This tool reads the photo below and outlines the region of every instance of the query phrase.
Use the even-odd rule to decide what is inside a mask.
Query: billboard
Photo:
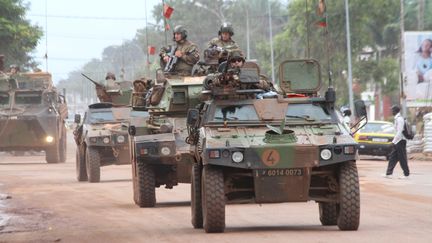
[[[432,32],[404,32],[405,56],[405,67],[406,80],[404,88],[405,90],[407,107],[419,107],[432,106],[432,55],[431,57],[432,49]]]

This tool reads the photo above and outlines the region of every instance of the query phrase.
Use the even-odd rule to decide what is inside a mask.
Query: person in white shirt
[[[387,166],[386,177],[391,178],[394,169],[397,163],[399,162],[404,174],[402,178],[406,179],[409,177],[410,173],[408,165],[407,155],[406,148],[406,139],[403,134],[404,124],[405,126],[405,121],[400,112],[400,106],[394,105],[391,109],[394,116],[394,124],[396,133],[394,137],[392,142],[393,148],[389,156],[388,167]]]

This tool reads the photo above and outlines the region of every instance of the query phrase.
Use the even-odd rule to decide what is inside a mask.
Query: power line
[[[30,14],[26,16],[33,17],[41,17],[46,18],[44,17],[53,18],[73,19],[78,19],[97,20],[104,20],[123,21],[145,21],[145,18],[133,17],[116,17],[96,16],[82,16],[62,15],[54,15],[36,14]]]

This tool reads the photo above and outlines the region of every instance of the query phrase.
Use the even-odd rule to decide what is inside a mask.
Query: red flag
[[[327,27],[327,21],[326,17],[323,17],[319,19],[317,23],[318,26],[321,27]]]
[[[153,46],[148,46],[148,55],[154,55],[155,53],[155,49],[157,49]]]
[[[170,30],[170,26],[168,22],[165,27],[165,28],[167,31]]]
[[[167,4],[164,4],[163,10],[163,14],[166,19],[170,19],[171,16],[174,10],[174,9]]]
[[[323,27],[327,27],[327,18],[326,7],[325,0],[319,0],[318,3],[316,11],[316,13],[319,17],[319,19],[317,23],[318,26]]]

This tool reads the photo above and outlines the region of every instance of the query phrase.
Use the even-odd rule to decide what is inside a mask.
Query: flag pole
[[[162,0],[162,14],[164,22],[164,29],[165,41],[165,45],[168,45],[167,40],[167,29],[166,31],[167,23],[166,18],[164,12],[165,2],[166,1]]]
[[[149,49],[148,31],[147,11],[147,6],[146,2],[148,1],[144,1],[145,15],[145,22],[146,26],[145,30],[146,40],[146,47],[147,51],[146,56],[146,72],[148,78],[150,74],[150,69],[149,52],[148,47]]]

